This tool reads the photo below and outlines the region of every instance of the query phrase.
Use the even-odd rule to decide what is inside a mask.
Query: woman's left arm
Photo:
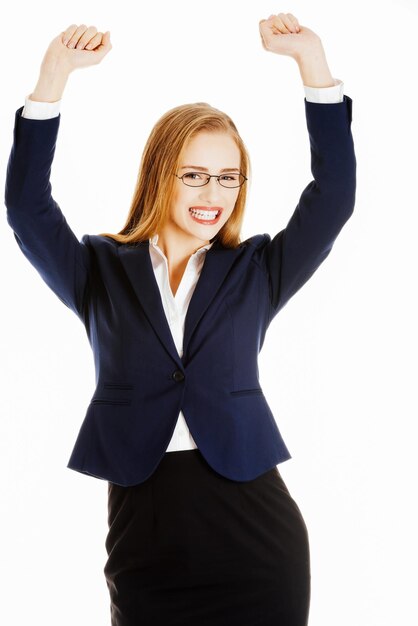
[[[344,95],[343,101],[326,104],[304,100],[311,151],[311,169],[314,179],[303,191],[298,204],[286,227],[272,239],[266,234],[257,251],[259,261],[268,274],[270,288],[271,320],[288,301],[312,275],[328,255],[338,234],[353,212],[355,201],[356,177],[356,162],[351,127],[352,100]],[[314,89],[333,87],[335,83],[328,66],[321,40],[312,30],[300,25],[294,15],[281,13],[259,23],[263,48],[274,53],[291,56],[297,62],[304,86]]]

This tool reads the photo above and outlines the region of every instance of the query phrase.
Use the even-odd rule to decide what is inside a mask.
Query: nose
[[[205,185],[199,188],[200,194],[199,193],[200,198],[210,204],[215,204],[218,198],[220,198],[222,194],[222,188],[215,177],[209,179],[209,182]]]

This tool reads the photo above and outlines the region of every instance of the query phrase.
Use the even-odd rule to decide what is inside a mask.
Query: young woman
[[[308,535],[304,520],[276,466],[290,457],[259,383],[257,361],[270,321],[325,260],[336,238],[353,211],[355,196],[355,159],[351,129],[351,99],[342,94],[343,84],[331,76],[320,38],[290,14],[280,13],[258,23],[264,49],[296,59],[305,89],[305,108],[311,149],[313,181],[306,187],[286,227],[275,235],[261,234],[240,241],[250,161],[243,142],[230,116],[204,103],[181,105],[167,112],[156,124],[145,146],[134,196],[125,227],[117,234],[84,235],[78,242],[51,193],[50,174],[60,120],[59,105],[68,76],[74,69],[100,62],[111,48],[109,32],[102,34],[94,27],[71,25],[51,42],[45,55],[37,85],[15,116],[14,140],[7,169],[6,194],[8,220],[21,250],[53,291],[83,322],[94,354],[97,384],[67,467],[108,481],[109,531],[106,541],[108,557],[104,571],[110,594],[112,626],[200,625],[297,626],[307,625],[310,599],[310,568]]]

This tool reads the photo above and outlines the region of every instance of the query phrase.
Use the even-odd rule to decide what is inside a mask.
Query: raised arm
[[[311,154],[311,169],[314,179],[303,191],[298,204],[285,229],[276,234],[273,239],[268,236],[257,251],[259,262],[268,275],[270,287],[271,320],[312,275],[328,255],[338,234],[353,212],[355,201],[356,177],[356,162],[351,132],[352,102],[348,96],[344,96],[342,101],[324,104],[305,99],[305,107]],[[281,14],[262,20],[259,25],[263,48],[274,53],[290,56],[296,60],[304,86],[317,92],[321,89],[327,89],[336,84],[329,70],[321,40],[313,31],[301,25],[292,14]]]
[[[7,209],[7,220],[14,232],[15,238],[22,252],[57,296],[78,315],[82,317],[90,267],[89,251],[83,240],[79,242],[67,223],[65,218],[51,192],[50,175],[60,121],[60,113],[48,119],[22,117],[22,107],[16,111],[12,147],[8,162],[5,189],[5,202]],[[110,49],[109,33],[103,35],[94,28],[72,26],[53,40],[49,46],[42,62],[39,78],[34,91],[27,99],[34,103],[54,103],[61,99],[69,74],[75,69],[99,62]],[[91,51],[83,49],[71,49],[64,44],[65,38],[85,46],[90,42],[93,46]]]

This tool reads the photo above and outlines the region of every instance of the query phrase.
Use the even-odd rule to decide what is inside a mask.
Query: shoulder
[[[241,245],[247,247],[251,250],[252,249],[259,249],[265,246],[271,239],[270,235],[266,233],[262,234],[258,234],[251,237],[242,242]]]
[[[112,250],[116,252],[119,247],[123,245],[112,238],[107,236],[86,234],[81,237],[81,242],[88,247],[98,250]]]
[[[263,258],[265,253],[265,249],[272,240],[270,235],[267,233],[253,235],[240,243],[236,250],[239,251],[239,256],[242,262],[247,263],[253,263],[258,266],[264,271],[263,264]]]
[[[211,249],[216,250],[233,252],[234,251],[251,254],[257,249],[263,246],[271,240],[270,235],[266,234],[258,234],[250,237],[239,243],[234,246],[227,246],[223,245],[219,239],[216,239],[213,244]]]

